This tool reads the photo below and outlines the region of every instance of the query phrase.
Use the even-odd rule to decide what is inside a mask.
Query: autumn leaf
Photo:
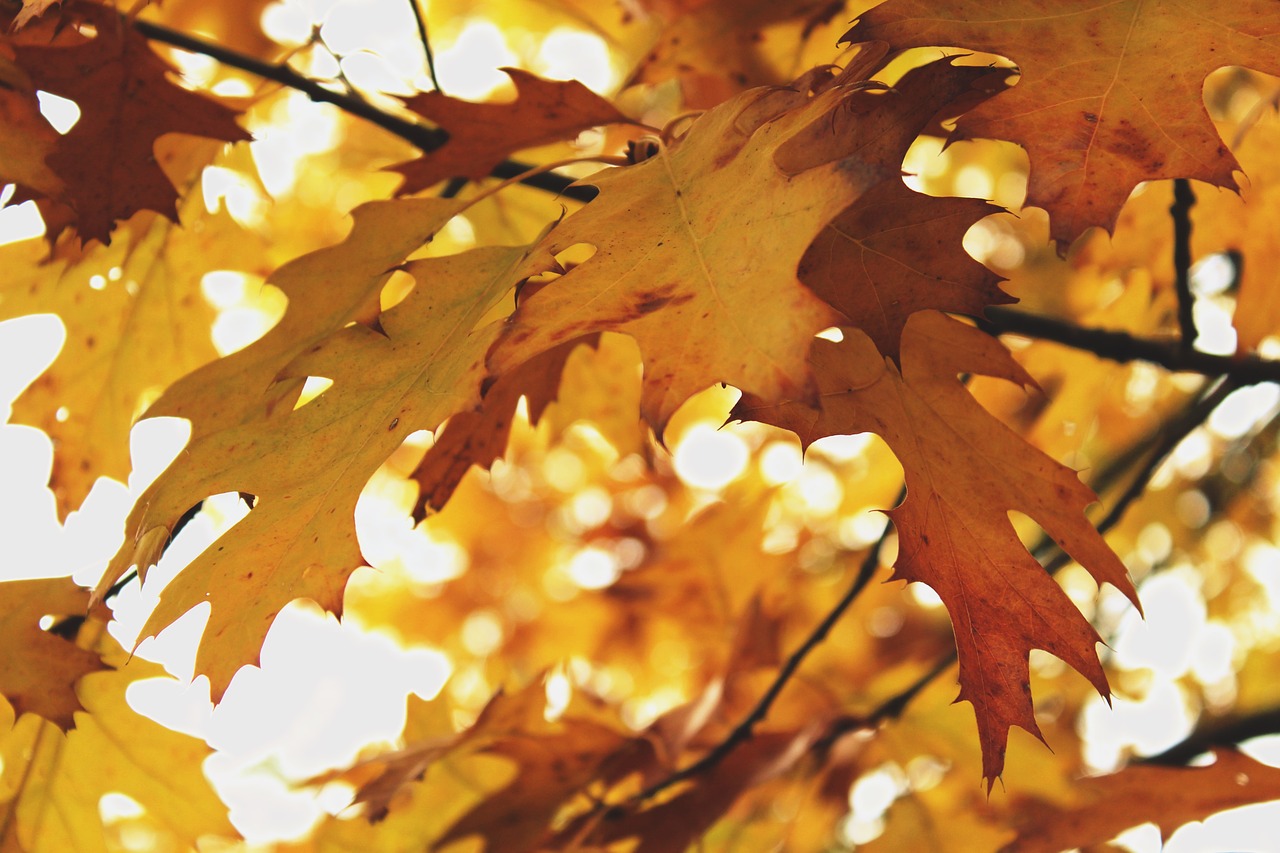
[[[211,750],[199,739],[173,731],[134,711],[125,699],[128,688],[142,680],[165,676],[160,666],[129,656],[109,637],[98,641],[104,659],[115,671],[92,673],[80,681],[79,692],[85,708],[76,712],[76,728],[65,735],[52,725],[29,715],[16,720],[0,702],[0,758],[4,759],[0,789],[0,847],[34,853],[108,850],[109,827],[104,826],[100,803],[107,794],[125,795],[142,810],[130,825],[135,839],[146,839],[151,849],[192,849],[216,836],[228,840],[240,837],[228,820],[225,808],[201,769]],[[104,630],[92,621],[81,630]]]
[[[419,484],[419,497],[411,514],[416,522],[425,518],[428,512],[442,509],[462,478],[473,465],[487,467],[505,452],[517,405],[522,397],[526,398],[529,421],[536,425],[547,406],[555,400],[565,363],[575,348],[587,341],[570,341],[536,357],[498,380],[487,390],[478,410],[460,412],[451,418],[426,453],[411,477]]]
[[[225,209],[208,215],[198,194],[183,200],[180,224],[147,212],[137,215],[113,246],[89,245],[77,258],[39,263],[44,247],[35,240],[0,247],[0,265],[19,272],[0,283],[0,319],[46,312],[56,313],[66,329],[66,339],[56,361],[16,400],[14,421],[39,427],[49,435],[56,447],[50,484],[62,516],[79,507],[100,475],[125,483],[130,472],[129,433],[137,416],[169,383],[217,357],[208,331],[215,313],[200,291],[205,268],[256,272],[263,261],[263,243],[233,221]]]
[[[749,2],[717,0],[690,3],[647,0],[642,5],[652,8],[663,24],[655,42],[631,75],[631,82],[654,84],[674,78],[680,80],[686,106],[691,109],[705,108],[724,101],[748,87],[784,83],[806,64],[796,62],[799,52],[790,38],[781,42],[785,47],[769,46],[768,30],[786,23],[801,33],[801,44],[831,20],[843,21],[845,3],[841,0],[753,0]]]
[[[1096,653],[1097,633],[1020,542],[1007,514],[1014,510],[1030,516],[1101,583],[1111,583],[1137,604],[1135,591],[1123,565],[1085,518],[1083,510],[1095,498],[1071,470],[1059,465],[985,413],[955,378],[958,371],[994,376],[1025,385],[1034,384],[997,340],[935,312],[918,312],[908,321],[903,338],[901,371],[878,353],[866,335],[847,329],[842,343],[816,342],[811,357],[822,392],[822,411],[809,413],[797,406],[770,407],[745,396],[733,414],[773,423],[796,432],[805,446],[826,435],[869,431],[882,435],[903,464],[908,497],[889,514],[901,537],[894,578],[927,583],[940,595],[952,619],[960,664],[961,698],[974,704],[983,751],[983,775],[991,785],[1002,770],[1008,729],[1015,724],[1039,736],[1029,690],[1028,654],[1033,647],[1049,651],[1086,676],[1102,696],[1110,692]]]
[[[957,114],[989,98],[1003,85],[1004,74],[987,69],[955,66],[944,59],[909,71],[893,86],[893,108],[864,103],[862,113],[851,111],[835,116],[829,132],[806,139],[807,148],[834,149],[846,157],[854,153],[882,165],[891,175],[862,195],[818,236],[800,261],[799,274],[802,281],[872,339],[882,353],[897,358],[903,325],[913,312],[928,308],[980,316],[985,307],[1014,301],[997,286],[998,278],[964,252],[962,240],[971,225],[1002,209],[977,199],[935,198],[910,191],[895,172],[902,163],[902,155],[918,134],[935,124],[940,114]]]
[[[8,132],[0,133],[0,180],[17,185],[27,192],[42,196],[58,196],[64,192],[63,181],[49,167],[45,160],[60,137],[41,112],[35,88],[23,70],[12,62],[11,49],[0,40],[0,127]]]
[[[22,8],[14,18],[12,25],[13,30],[21,29],[34,19],[38,18],[55,5],[60,5],[61,0],[22,0]]]
[[[1017,805],[1019,837],[1001,849],[1002,853],[1051,853],[1071,847],[1085,848],[1104,842],[1138,823],[1155,823],[1164,839],[1178,827],[1233,807],[1280,799],[1280,771],[1232,749],[1218,749],[1211,765],[1191,767],[1131,766],[1108,775],[1082,780],[1078,786],[1079,801],[1073,806],[1063,806],[1023,799]]]
[[[1277,9],[1267,0],[1208,4],[1184,0],[1155,4],[1135,0],[1069,8],[1044,0],[1003,0],[995,3],[970,0],[891,0],[862,15],[845,40],[882,39],[895,47],[956,46],[1010,57],[1022,74],[1011,91],[963,116],[952,138],[993,138],[1014,141],[1027,149],[1032,163],[1026,204],[1044,208],[1050,213],[1052,235],[1062,249],[1092,225],[1112,229],[1122,205],[1137,183],[1163,178],[1187,177],[1235,190],[1238,164],[1217,134],[1200,96],[1208,73],[1227,65],[1240,65],[1274,75],[1280,73],[1280,45],[1275,34]]]
[[[44,580],[11,581],[0,583],[0,632],[6,652],[0,663],[0,692],[12,707],[15,715],[34,714],[53,723],[65,731],[75,725],[73,713],[82,709],[75,686],[85,675],[107,668],[96,653],[77,647],[73,641],[53,634],[40,623],[43,618],[80,617],[87,610],[88,593],[68,578],[55,578]]]
[[[296,357],[352,322],[374,324],[380,312],[379,298],[395,267],[424,244],[461,209],[458,203],[435,199],[372,202],[352,210],[352,229],[341,243],[312,252],[279,267],[267,280],[290,300],[283,319],[252,345],[191,373],[174,383],[146,414],[150,417],[181,417],[192,421],[192,440],[271,414],[279,406],[291,406],[301,389],[302,381],[278,382],[280,372]],[[316,289],[325,292],[325,299],[307,298]]]
[[[74,210],[74,228],[82,239],[109,243],[116,224],[140,210],[151,210],[176,220],[177,191],[156,162],[154,144],[161,135],[179,133],[232,142],[250,138],[234,121],[234,113],[222,104],[174,84],[167,78],[173,69],[112,9],[82,2],[76,6],[77,14],[97,31],[91,39],[81,35],[75,43],[36,44],[26,39],[13,45],[16,62],[28,75],[34,88],[75,101],[81,117],[69,131],[55,141],[45,161],[62,183],[65,194],[52,199]],[[49,233],[50,243],[58,235]]]
[[[283,383],[299,383],[308,376],[328,377],[334,385],[306,404],[193,440],[179,462],[148,489],[128,521],[138,544],[123,547],[94,594],[101,596],[111,581],[135,563],[144,572],[152,555],[148,538],[154,530],[168,531],[195,499],[232,490],[257,496],[254,511],[171,581],[141,634],[152,636],[199,603],[209,601],[213,609],[197,656],[196,671],[209,676],[215,701],[220,699],[235,672],[243,665],[256,663],[263,638],[279,610],[295,598],[309,598],[328,610],[340,614],[347,577],[363,563],[354,528],[354,507],[365,483],[410,432],[436,428],[446,417],[479,405],[484,353],[497,335],[496,323],[475,331],[476,324],[510,291],[511,283],[544,270],[547,262],[524,248],[487,247],[463,254],[412,261],[403,267],[418,283],[405,300],[379,316],[377,330],[355,323],[310,346],[278,373]]]
[[[562,81],[545,80],[518,68],[503,68],[516,87],[517,98],[511,103],[474,103],[450,97],[440,92],[424,92],[405,102],[408,108],[438,125],[449,133],[448,139],[440,148],[417,159],[392,167],[405,177],[398,194],[413,193],[452,177],[481,178],[487,176],[495,166],[516,151],[576,137],[583,130],[602,125],[630,121],[614,107],[576,80]]]
[[[858,162],[827,162],[787,174],[773,160],[791,136],[858,97],[859,92],[833,89],[813,99],[790,89],[754,89],[711,111],[694,122],[680,140],[635,166],[599,173],[589,180],[602,191],[598,199],[554,228],[542,244],[553,255],[582,242],[595,246],[595,255],[520,304],[489,360],[492,371],[499,376],[540,352],[584,334],[607,330],[627,332],[638,340],[644,361],[643,415],[660,435],[677,407],[698,390],[715,382],[730,382],[768,398],[811,395],[812,387],[802,358],[810,338],[838,316],[797,281],[794,269],[814,235],[875,178]],[[761,303],[773,306],[767,316],[755,310]]]

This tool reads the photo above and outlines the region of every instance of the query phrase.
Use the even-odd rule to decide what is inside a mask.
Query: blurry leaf
[[[259,272],[263,245],[224,211],[206,215],[203,200],[196,193],[182,204],[182,225],[146,212],[135,217],[112,246],[90,245],[76,258],[39,264],[34,258],[43,248],[36,240],[0,247],[0,265],[18,272],[0,283],[0,319],[38,313],[56,313],[66,328],[66,339],[58,358],[15,403],[14,420],[44,429],[56,445],[51,483],[62,516],[79,507],[100,475],[126,482],[130,469],[129,431],[141,410],[171,382],[217,357],[209,335],[215,312],[201,294],[202,276],[209,270]]]
[[[13,20],[12,26],[14,30],[21,29],[34,19],[38,18],[55,5],[60,5],[61,0],[22,0],[22,8]]]
[[[478,410],[460,412],[451,418],[412,476],[419,483],[420,494],[412,514],[416,521],[425,518],[428,509],[437,511],[443,507],[467,471],[474,465],[487,467],[505,451],[517,404],[522,396],[527,398],[530,423],[537,423],[546,407],[555,400],[565,362],[574,349],[587,341],[569,341],[532,359],[516,370],[499,378],[487,391]]]
[[[51,725],[28,715],[15,723],[5,708],[0,715],[0,753],[4,763],[0,783],[0,847],[38,853],[109,850],[100,804],[106,794],[124,794],[145,810],[135,825],[135,838],[144,839],[148,850],[195,849],[199,840],[217,836],[227,839],[239,837],[226,818],[226,810],[200,769],[210,750],[201,740],[169,730],[132,710],[124,698],[129,684],[164,673],[158,666],[136,658],[131,659],[106,637],[100,641],[105,660],[117,670],[92,674],[81,680],[78,692],[86,710],[76,712],[76,729],[64,735]],[[85,629],[103,630],[92,622]]]
[[[654,45],[632,74],[632,82],[655,84],[674,78],[681,81],[688,109],[710,108],[749,87],[784,83],[793,78],[802,44],[827,21],[847,21],[845,0],[753,0],[749,2],[718,0],[686,3],[646,0],[640,4],[652,8],[665,23]],[[767,31],[783,23],[794,23],[796,32],[783,39],[782,45],[766,50]]]
[[[82,709],[75,687],[82,677],[106,667],[95,653],[78,648],[72,639],[56,636],[39,623],[46,617],[53,617],[55,621],[66,617],[81,618],[87,607],[88,592],[67,578],[54,578],[45,580],[7,581],[0,584],[0,635],[6,652],[0,662],[0,692],[13,708],[14,715],[35,714],[65,730],[74,727],[73,713]]]
[[[1209,73],[1226,65],[1241,65],[1269,73],[1280,73],[1280,48],[1274,41],[1275,6],[1266,0],[1205,5],[1181,0],[1153,5],[1136,0],[1067,9],[1050,0],[1002,0],[994,3],[971,0],[891,0],[863,14],[845,40],[881,39],[895,48],[955,46],[1009,56],[1023,76],[1013,89],[962,117],[953,138],[993,138],[1010,140],[1027,148],[1032,163],[1026,203],[1049,211],[1053,238],[1064,247],[1092,225],[1113,229],[1121,206],[1137,183],[1160,178],[1187,177],[1234,189],[1238,165],[1217,134],[1202,103],[1202,86]]]
[[[1102,843],[1130,827],[1149,822],[1157,824],[1164,839],[1180,826],[1233,807],[1280,799],[1280,769],[1264,765],[1235,750],[1223,749],[1215,752],[1215,762],[1207,766],[1183,768],[1134,765],[1105,776],[1082,780],[1078,786],[1080,796],[1077,806],[1065,807],[1025,800],[1017,804],[1018,839],[1002,848],[1003,853],[1055,853],[1061,849]]]

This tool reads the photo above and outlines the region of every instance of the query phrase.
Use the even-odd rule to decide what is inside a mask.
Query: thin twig
[[[1175,287],[1178,304],[1178,318],[1181,337],[1181,345],[1184,350],[1191,350],[1198,335],[1194,315],[1194,297],[1190,289],[1191,245],[1192,222],[1190,212],[1196,201],[1189,179],[1179,178],[1174,181],[1174,201],[1169,210],[1173,221],[1174,233],[1173,257],[1175,273]]]
[[[985,319],[979,320],[979,326],[992,334],[1016,334],[1055,342],[1121,363],[1138,360],[1153,363],[1175,372],[1191,372],[1213,377],[1227,377],[1242,385],[1268,381],[1280,382],[1280,361],[1260,358],[1252,355],[1238,357],[1214,355],[1194,350],[1184,349],[1178,339],[1141,338],[1122,332],[1081,326],[1055,318],[998,307],[987,308]]]
[[[188,34],[149,21],[135,20],[130,24],[148,39],[212,58],[225,65],[251,73],[308,95],[312,100],[333,105],[352,115],[362,118],[429,153],[441,147],[450,137],[442,128],[432,128],[387,112],[349,93],[334,91],[282,64],[269,63]],[[598,193],[594,186],[574,184],[575,178],[549,172],[533,173],[521,181],[525,185],[582,202],[591,201]],[[529,172],[534,166],[508,159],[494,168],[492,175],[503,179]]]
[[[443,93],[443,90],[439,82],[436,71],[433,51],[429,39],[425,17],[418,0],[407,0],[414,14],[420,40],[424,50],[430,78],[435,91]]]
[[[752,737],[755,726],[764,720],[786,685],[805,659],[824,639],[870,581],[880,564],[880,555],[891,528],[887,522],[885,529],[878,541],[870,548],[850,586],[843,596],[784,663],[768,688],[751,710],[724,739],[694,763],[672,773],[634,796],[628,805],[633,807],[650,799],[673,785],[706,772],[716,766],[741,744]],[[905,495],[905,488],[894,503],[900,503]]]

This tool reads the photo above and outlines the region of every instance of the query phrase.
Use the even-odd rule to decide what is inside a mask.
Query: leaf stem
[[[1169,210],[1173,221],[1174,234],[1173,258],[1175,273],[1175,287],[1178,304],[1178,316],[1182,348],[1188,351],[1192,350],[1198,334],[1194,317],[1194,297],[1190,289],[1191,245],[1192,224],[1189,212],[1197,201],[1188,179],[1179,178],[1174,181],[1174,201]]]

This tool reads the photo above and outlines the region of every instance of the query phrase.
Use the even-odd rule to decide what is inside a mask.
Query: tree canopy
[[[11,217],[31,234],[0,245],[0,321],[54,314],[64,331],[57,357],[14,399],[10,423],[42,430],[53,447],[44,500],[61,523],[102,516],[116,537],[73,564],[9,556],[0,587],[0,836],[5,850],[239,850],[245,843],[224,776],[201,772],[227,754],[208,730],[143,714],[147,685],[191,680],[215,706],[283,671],[271,647],[288,613],[337,616],[349,637],[381,636],[441,670],[433,685],[395,687],[394,732],[352,731],[350,755],[305,772],[263,771],[323,806],[280,850],[1092,850],[1143,824],[1159,837],[1229,808],[1280,800],[1280,772],[1244,742],[1280,731],[1276,438],[1280,391],[1280,291],[1271,280],[1280,117],[1280,8],[1268,0],[1125,0],[1087,7],[1036,0],[749,0],[506,0],[399,2],[7,0],[0,9],[0,178]],[[148,654],[195,618],[204,631],[182,654]],[[158,418],[184,425],[182,449],[147,445]],[[334,660],[320,642],[292,652],[322,673]],[[103,488],[128,489],[128,512],[97,509]],[[304,729],[333,712],[316,706],[291,722]],[[1122,716],[1145,732],[1114,734]]]

